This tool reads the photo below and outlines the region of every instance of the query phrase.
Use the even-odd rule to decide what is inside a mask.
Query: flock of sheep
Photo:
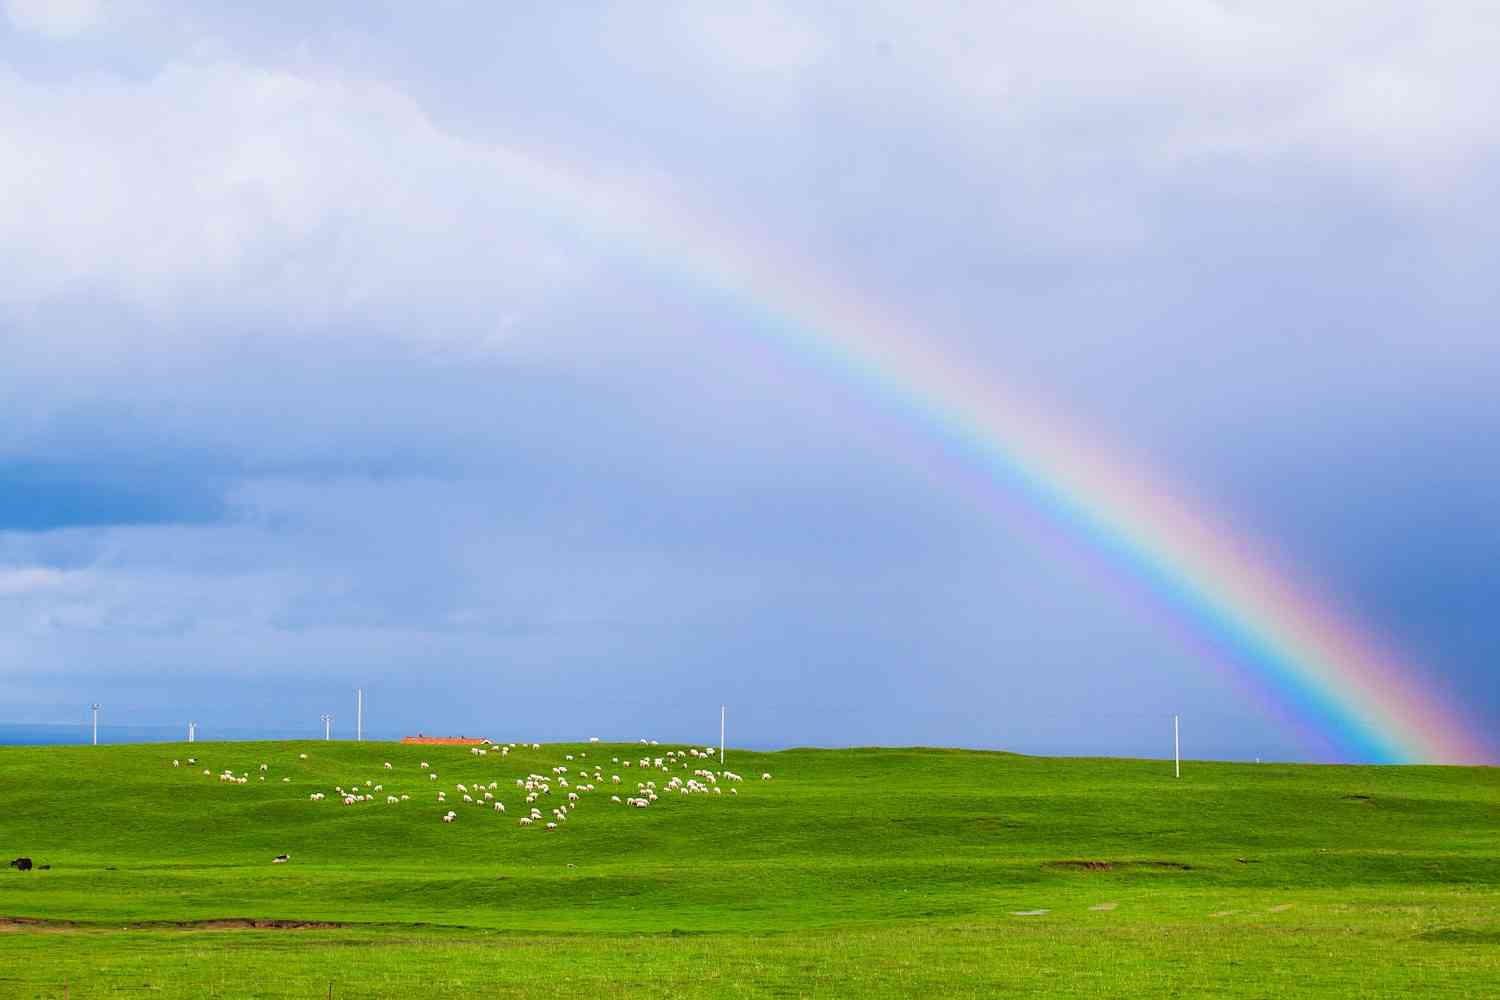
[[[636,759],[610,757],[608,778],[603,763],[590,763],[586,750],[567,754],[545,774],[536,770],[514,779],[515,793],[522,797],[519,827],[539,826],[553,832],[574,814],[585,798],[603,785],[623,791],[634,777],[634,794],[610,794],[609,803],[640,809],[648,808],[668,794],[723,796],[726,787],[731,798],[738,796],[743,777],[730,770],[703,766],[712,763],[717,751],[709,747],[658,751],[656,741],[640,740],[647,752]],[[502,788],[498,780],[455,783],[453,790],[463,803],[502,815],[508,811],[498,795]],[[333,792],[341,804],[349,807],[378,801],[385,784],[370,778],[348,789],[336,785]],[[503,761],[514,752],[542,751],[541,743],[492,744],[468,747],[469,755],[478,758],[497,754]],[[218,774],[220,783],[248,784],[251,775],[226,769]],[[386,805],[398,805],[411,799],[410,793],[384,795]],[[432,784],[440,778],[425,759],[418,766]],[[442,823],[454,823],[460,814],[451,807],[439,815]],[[436,804],[448,805],[448,791],[436,789]],[[322,802],[329,796],[317,790],[309,794],[309,801]],[[259,764],[259,781],[267,781],[269,765]],[[392,772],[395,766],[386,760],[382,770]],[[172,767],[182,767],[182,760],[173,759]],[[770,773],[761,774],[761,781],[771,781]],[[186,764],[197,765],[199,760],[189,757]],[[550,820],[541,807],[550,805]],[[213,771],[205,767],[201,773],[208,777]]]

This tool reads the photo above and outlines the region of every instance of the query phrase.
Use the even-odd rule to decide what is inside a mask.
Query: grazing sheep
[[[503,803],[496,801],[493,805],[495,812],[501,813],[505,813],[505,808]]]
[[[287,863],[289,860],[289,855],[284,853],[272,859],[272,864],[278,864]]]
[[[772,775],[768,772],[764,772],[761,776],[761,780],[766,781],[772,780]]]
[[[299,753],[299,759],[305,760],[309,756],[305,753]]]
[[[436,781],[438,776],[434,773],[429,773],[428,777],[432,781]]]
[[[454,822],[456,818],[456,813],[450,811],[442,817],[443,822],[448,823]]]
[[[388,804],[398,804],[400,800],[399,798],[393,795],[388,795],[386,799]]]
[[[420,764],[421,769],[425,770],[429,768],[429,763],[423,760]]]
[[[547,830],[557,830],[557,822],[549,822],[545,824]]]
[[[523,826],[528,826],[532,825],[533,821],[532,817],[523,817],[518,820],[518,825]]]
[[[172,767],[180,767],[180,761],[175,758],[172,762]]]
[[[385,761],[382,767],[386,770],[391,770],[393,766],[390,761]]]

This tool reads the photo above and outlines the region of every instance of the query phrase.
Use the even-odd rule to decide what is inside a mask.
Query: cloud
[[[5,8],[7,16],[15,27],[56,39],[66,38],[84,33],[101,21],[103,14],[102,0],[6,0]]]
[[[494,327],[489,311],[502,303],[516,309],[571,277],[562,246],[529,209],[529,193],[509,189],[478,149],[438,130],[409,98],[376,82],[207,60],[174,61],[146,80],[93,76],[50,86],[0,71],[0,144],[12,152],[0,159],[0,182],[11,195],[0,209],[0,259],[10,277],[0,297],[13,305],[100,290],[167,317],[187,307],[235,308],[301,326],[423,301],[441,323],[480,309],[466,326]]]

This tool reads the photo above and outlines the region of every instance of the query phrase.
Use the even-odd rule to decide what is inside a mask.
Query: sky
[[[729,705],[730,741],[753,745],[941,744],[1055,753],[1167,756],[1174,713],[1189,757],[1359,759],[1246,671],[1151,586],[858,377],[765,330],[776,301],[746,301],[702,281],[705,258],[726,254],[767,275],[810,260],[826,283],[1003,392],[1019,392],[1267,558],[1354,630],[1387,648],[1500,758],[1500,583],[1500,308],[1491,264],[1500,226],[1500,12],[1484,3],[1060,3],[260,4],[244,11],[146,0],[2,0],[0,45],[0,724],[76,723],[96,700],[114,725],[318,732],[324,711],[347,736],[360,686],[372,733],[477,733],[501,739],[717,739],[718,706]]]

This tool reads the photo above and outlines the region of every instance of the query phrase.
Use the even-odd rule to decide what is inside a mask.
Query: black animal
[[[9,862],[9,866],[22,871],[30,870],[33,866],[32,859],[28,857],[20,857]]]

